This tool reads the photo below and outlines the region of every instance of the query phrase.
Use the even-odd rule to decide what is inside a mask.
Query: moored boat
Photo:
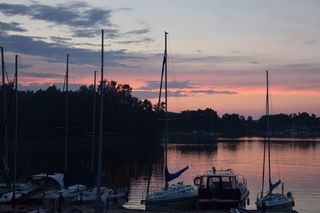
[[[266,138],[264,141],[263,163],[262,180],[262,187],[261,191],[260,196],[257,197],[256,202],[257,209],[263,211],[270,210],[283,211],[287,211],[292,212],[294,204],[294,199],[291,192],[288,192],[286,196],[284,193],[284,187],[282,187],[282,193],[276,193],[272,192],[281,184],[280,178],[276,183],[272,183],[271,176],[271,147],[269,129],[269,115],[270,117],[269,110],[269,80],[268,71],[266,71]],[[265,195],[264,192],[265,169],[266,159],[266,151],[268,154],[268,176],[269,190]]]
[[[288,192],[286,197],[284,194],[278,193],[270,193],[267,195],[260,197],[258,197],[256,201],[257,209],[262,211],[269,210],[283,211],[287,211],[291,212],[293,209],[294,204],[294,200],[291,193],[289,192]]]
[[[168,128],[167,130],[168,122],[168,103],[167,96],[168,92],[167,75],[167,32],[165,32],[165,47],[163,59],[161,79],[159,96],[158,107],[158,113],[160,108],[161,100],[162,87],[163,81],[164,76],[165,85],[165,120],[164,131],[165,135],[164,152],[164,177],[165,181],[163,189],[157,192],[149,194],[149,190],[151,175],[149,177],[147,193],[146,199],[144,201],[147,210],[155,210],[159,211],[164,210],[183,210],[192,209],[195,207],[195,203],[198,196],[198,191],[194,187],[190,185],[186,185],[182,183],[179,184],[169,185],[169,182],[177,178],[188,169],[188,165],[175,173],[169,173],[168,166],[168,156],[167,152],[168,140]]]
[[[116,191],[106,187],[101,187],[101,199],[100,199],[103,204],[107,209],[111,208],[115,208],[122,207],[122,206],[127,200],[127,194],[126,192]],[[96,204],[97,196],[97,187],[85,190],[77,196],[73,197],[73,199],[69,201],[67,205],[88,206],[93,206]]]
[[[194,209],[198,194],[194,187],[190,185],[180,184],[170,185],[167,189],[160,190],[160,191],[155,193],[148,196],[145,202],[146,206],[146,210],[185,210]]]
[[[217,208],[226,209],[238,207],[244,205],[249,195],[249,192],[247,188],[247,183],[245,178],[239,175],[234,174],[231,169],[223,170],[216,170],[214,166],[211,171],[204,172],[202,175],[198,175],[194,180],[194,182],[198,189],[199,194],[197,202],[197,208]]]

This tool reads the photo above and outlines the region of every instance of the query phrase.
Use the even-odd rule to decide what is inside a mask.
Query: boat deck
[[[144,213],[142,212],[149,213],[173,213],[177,212],[192,213],[230,213],[230,211],[228,210],[200,210],[180,211],[149,211],[141,210],[123,209],[114,209],[106,211],[109,213]],[[259,213],[259,211],[255,210],[247,210],[251,213]],[[283,212],[273,211],[271,212],[274,213],[285,213]],[[299,213],[295,210],[291,212],[290,213]],[[290,212],[284,212],[287,213],[289,213]],[[94,212],[93,209],[92,212]],[[88,211],[83,211],[86,212]]]
[[[120,208],[118,209],[110,209],[106,211],[109,213],[174,213],[178,212],[191,213],[230,213],[230,211],[228,210],[198,210],[178,211],[155,211],[137,210]],[[89,208],[73,206],[74,207],[68,207],[64,208],[62,212],[65,213],[72,213],[70,212],[77,213],[93,213],[96,211],[92,208]],[[12,208],[8,206],[6,208],[2,208],[5,207],[0,205],[0,212],[2,213],[6,213],[13,212]],[[44,211],[43,209],[39,208],[39,212],[44,212],[48,213],[53,212],[57,212],[53,209],[47,209]],[[288,211],[284,212],[278,211],[272,211],[272,213],[298,213],[297,211],[293,210],[292,212],[288,212]],[[259,213],[259,211],[255,210],[247,210],[251,213]],[[16,211],[19,212],[30,212],[28,211]],[[33,209],[33,212],[38,209]]]
[[[114,209],[112,210],[108,210],[108,213],[140,213],[144,212],[149,213],[169,213],[167,212],[173,213],[177,212],[192,213],[230,213],[230,211],[228,210],[197,210],[179,211],[148,211],[140,210],[118,209]],[[247,210],[251,213],[257,213],[260,211],[254,210]],[[272,211],[272,213],[284,213],[284,212]],[[294,210],[295,211],[290,212],[291,213],[298,213],[298,212]],[[289,212],[285,212],[287,213],[289,213]]]

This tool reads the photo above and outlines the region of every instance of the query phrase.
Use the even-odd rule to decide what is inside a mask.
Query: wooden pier
[[[107,209],[106,211],[102,211],[102,213],[108,212],[109,213],[174,213],[178,212],[189,213],[230,213],[230,210],[199,210],[177,211],[153,211],[139,210],[120,208],[116,208],[118,209]],[[38,213],[36,212],[43,213],[56,213],[58,209],[52,208],[47,208],[45,209],[40,207],[24,206],[17,206],[15,210],[10,206],[4,205],[0,205],[0,212],[3,213],[9,213],[13,212],[20,213],[24,212],[25,213],[29,212]],[[79,206],[68,206],[62,210],[62,213],[95,213],[95,209],[91,208],[87,208],[82,206],[78,207]],[[294,210],[291,212],[285,211],[274,211],[268,213],[298,213],[298,212]],[[262,213],[256,210],[247,210],[251,213]],[[264,212],[267,213],[269,212]]]

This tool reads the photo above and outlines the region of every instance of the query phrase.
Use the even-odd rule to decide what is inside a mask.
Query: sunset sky
[[[66,54],[71,53],[71,77],[69,81],[74,89],[80,85],[92,83],[93,71],[100,69],[100,55],[101,29],[105,29],[105,64],[106,79],[131,84],[134,96],[151,99],[155,103],[158,92],[164,44],[164,31],[168,31],[168,68],[170,95],[168,106],[169,110],[176,111],[203,108],[214,108],[219,114],[236,112],[246,116],[251,115],[257,118],[264,113],[265,95],[265,69],[269,70],[271,86],[271,113],[289,113],[306,111],[320,116],[320,0],[269,0],[265,1],[253,0],[167,0],[156,1],[144,0],[123,0],[103,1],[99,0],[81,1],[64,1],[60,0],[38,1],[0,0],[0,46],[4,46],[6,67],[10,78],[13,78],[14,53],[20,55],[21,89],[33,89],[44,88],[52,84],[62,85],[64,77]]]

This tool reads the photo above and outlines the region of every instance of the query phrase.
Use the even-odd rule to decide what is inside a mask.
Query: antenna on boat
[[[96,212],[98,213],[102,212],[100,211],[101,201],[101,183],[102,163],[102,154],[103,134],[103,105],[104,85],[104,81],[103,83],[104,75],[103,65],[104,63],[104,30],[102,30],[102,35],[101,40],[102,38],[101,53],[101,73],[100,92],[100,114],[99,133],[99,137],[98,156],[98,166],[97,179],[97,183]]]

